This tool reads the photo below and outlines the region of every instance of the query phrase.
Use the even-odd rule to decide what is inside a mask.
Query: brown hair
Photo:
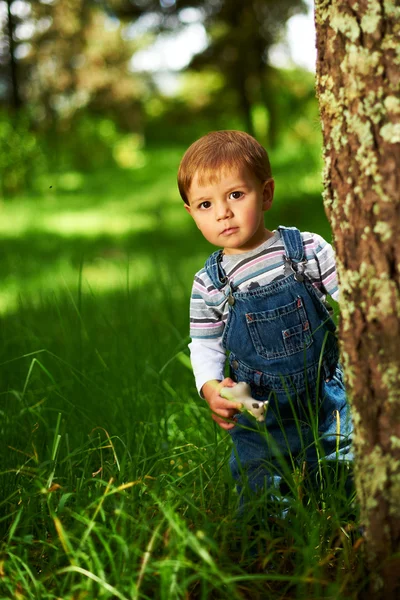
[[[205,178],[212,183],[218,179],[219,172],[224,168],[241,167],[245,166],[262,182],[271,178],[271,168],[267,152],[254,138],[245,132],[233,130],[224,130],[211,132],[202,137],[191,145],[185,153],[181,161],[178,172],[178,186],[181,197],[185,203],[189,204],[187,194],[190,188],[194,176],[197,171],[200,185]]]

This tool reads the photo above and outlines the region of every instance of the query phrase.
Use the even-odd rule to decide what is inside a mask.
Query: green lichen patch
[[[354,199],[352,193],[348,193],[346,196],[345,201],[343,205],[344,214],[345,214],[348,219],[351,215],[351,209],[354,203]]]
[[[343,293],[352,294],[354,290],[359,288],[361,280],[361,275],[359,271],[351,270],[346,270],[342,272],[341,283],[341,289]]]
[[[395,282],[388,279],[387,275],[381,273],[381,277],[377,277],[373,278],[368,282],[369,292],[374,299],[374,303],[369,306],[366,316],[367,322],[376,321],[381,321],[388,317],[393,316],[397,317],[397,304],[394,300],[397,294],[397,287]]]
[[[372,151],[373,139],[373,134],[371,128],[371,126],[369,122],[359,117],[359,115],[351,113],[349,110],[344,111],[350,131],[354,133],[358,137],[359,143],[359,154],[366,155],[371,155]]]
[[[349,43],[346,47],[346,54],[340,66],[340,67],[343,72],[350,73],[356,76],[359,75],[367,75],[373,73],[379,64],[380,58],[379,52],[371,52],[369,49],[359,45]]]
[[[370,233],[371,229],[369,226],[365,226],[363,231],[361,235],[361,239],[365,241],[366,242],[370,241],[369,240]]]
[[[319,94],[319,99],[321,110],[328,118],[330,118],[338,113],[338,108],[337,104],[336,97],[332,91],[326,88],[325,91]]]
[[[384,106],[380,99],[378,95],[382,88],[379,88],[377,93],[375,90],[369,90],[364,100],[363,105],[365,114],[369,116],[368,117],[374,124],[378,124],[382,119],[385,114]]]
[[[318,85],[331,91],[334,87],[334,81],[331,75],[327,74],[320,76],[317,80]]]
[[[350,389],[352,389],[356,381],[357,376],[354,368],[352,364],[350,363],[349,356],[344,349],[341,354],[344,367],[346,381]],[[354,406],[352,409],[352,417],[354,425],[357,427],[361,421],[361,416],[357,409]]]
[[[397,363],[393,363],[381,369],[382,373],[381,372],[382,384],[387,388],[387,396],[389,403],[393,403],[400,402],[400,371]]]
[[[374,149],[375,145],[371,121],[365,118],[365,112],[364,105],[360,103],[359,108],[359,114],[353,113],[348,110],[343,111],[346,119],[348,132],[354,134],[358,139],[358,147],[355,154],[355,159],[359,165],[360,171],[365,177],[371,177],[373,181],[373,189],[380,198],[384,201],[389,201],[381,185],[382,177],[379,171],[377,154]]]
[[[334,148],[338,153],[347,143],[347,137],[342,133],[343,127],[343,120],[339,118],[333,125],[330,132],[330,137]]]
[[[389,240],[390,240],[393,234],[393,232],[391,226],[386,222],[382,221],[378,221],[374,227],[373,229],[374,233],[378,234],[384,243],[385,242]]]
[[[360,28],[355,17],[354,17],[349,14],[344,14],[332,8],[331,15],[330,24],[332,28],[336,33],[340,32],[342,34],[347,38],[354,42],[359,38],[360,34]]]
[[[399,511],[400,483],[399,463],[392,455],[384,452],[380,446],[376,446],[367,455],[363,456],[359,453],[359,462],[357,472],[357,478],[359,481],[359,493],[361,490],[362,502],[368,511],[375,509],[381,500],[379,499],[385,499],[388,504],[389,510],[389,514],[397,516]],[[393,447],[393,439],[395,439],[394,445],[399,438],[390,438]],[[390,531],[386,527],[386,533],[390,538]]]
[[[384,101],[384,105],[388,113],[396,114],[400,114],[400,100],[397,96],[390,95],[386,97]]]
[[[377,496],[381,495],[385,495],[386,488],[392,460],[391,456],[384,453],[381,447],[375,446],[371,452],[365,458],[362,466],[363,470],[363,489],[367,492],[367,496],[365,499],[365,503],[368,509],[372,509],[376,507],[377,503]]]
[[[381,49],[384,51],[388,51],[393,50],[396,54],[398,58],[400,55],[400,46],[398,42],[398,36],[387,34],[384,38],[381,45]],[[399,33],[398,31],[397,34]]]
[[[393,17],[396,19],[400,19],[400,7],[396,1],[394,0],[384,0],[383,4],[385,13],[388,17]]]
[[[364,33],[372,34],[376,32],[380,24],[381,18],[381,8],[380,3],[376,0],[368,0],[367,12],[363,16],[361,20],[361,28]]]
[[[353,323],[353,314],[355,313],[358,306],[354,299],[354,292],[361,288],[361,276],[359,271],[340,269],[341,276],[340,280],[341,296],[344,300],[341,304],[341,308],[342,328],[344,333],[352,329]]]
[[[389,504],[389,514],[394,517],[398,518],[400,507],[400,474],[397,473],[392,474],[390,483],[391,485],[391,493],[390,495],[391,501]],[[396,468],[395,465],[396,461],[392,458],[392,469],[394,472]]]
[[[383,139],[387,142],[392,143],[390,144],[400,143],[400,123],[387,123],[380,129],[380,133]]]
[[[331,0],[315,0],[315,12],[316,20],[317,24],[321,25],[330,18]]]
[[[400,438],[399,438],[396,436],[391,436],[390,439],[391,444],[392,448],[396,450],[400,450]]]

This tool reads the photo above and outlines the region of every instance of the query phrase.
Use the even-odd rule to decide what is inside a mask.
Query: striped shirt
[[[190,302],[190,334],[192,341],[190,345],[191,359],[198,390],[209,379],[223,379],[224,366],[226,357],[221,341],[228,314],[228,305],[224,287],[220,290],[215,288],[204,267],[195,275]],[[277,229],[271,238],[258,247],[245,253],[223,256],[222,264],[230,285],[236,291],[242,292],[254,289],[285,277],[283,256],[285,252],[280,233]],[[328,294],[337,300],[339,294],[334,253],[331,245],[316,233],[302,232],[302,237],[305,255],[307,261],[304,272],[322,300]]]

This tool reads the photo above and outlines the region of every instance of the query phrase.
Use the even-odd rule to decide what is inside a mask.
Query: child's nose
[[[217,220],[222,220],[228,218],[232,216],[232,212],[228,204],[224,203],[222,203],[218,205],[217,210]]]

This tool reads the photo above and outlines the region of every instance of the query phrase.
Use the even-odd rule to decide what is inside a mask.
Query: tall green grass
[[[243,518],[237,519],[238,497],[228,469],[230,438],[212,422],[207,406],[197,397],[187,356],[188,302],[192,273],[200,267],[210,249],[187,221],[179,221],[181,209],[173,184],[178,152],[152,154],[147,160],[160,162],[160,175],[156,183],[141,172],[113,175],[108,185],[88,181],[86,190],[58,194],[57,198],[24,198],[5,208],[9,228],[3,222],[4,294],[11,293],[0,318],[1,509],[0,598],[78,600],[100,598],[143,599],[274,598],[355,598],[363,583],[362,548],[353,498],[345,493],[347,470],[326,473],[320,487],[310,486],[301,467],[286,472],[291,501],[290,519],[267,518],[276,511],[268,503],[268,490],[254,498]],[[109,212],[110,224],[116,216],[149,214],[151,228],[114,234],[94,230],[93,234],[42,230],[39,217],[51,212],[56,220],[64,211],[86,212],[91,201],[93,210]],[[31,201],[36,203],[37,216],[19,235],[12,235],[13,217],[20,210],[32,211]],[[293,203],[282,204],[275,223],[304,225],[281,217],[290,216]],[[96,277],[102,270],[116,274],[112,282]],[[306,196],[305,206],[313,204],[312,196]],[[319,231],[324,234],[327,225],[322,221]],[[96,203],[89,187],[97,189]]]

